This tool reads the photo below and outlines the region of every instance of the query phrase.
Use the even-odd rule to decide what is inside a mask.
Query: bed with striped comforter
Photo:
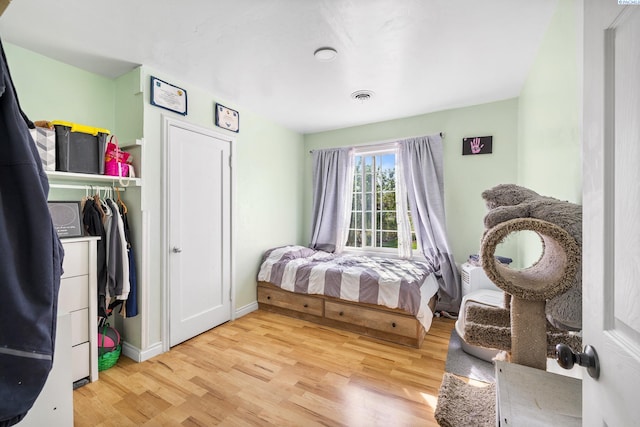
[[[258,281],[267,282],[294,293],[324,295],[348,301],[379,305],[394,309],[401,309],[415,316],[425,329],[429,330],[433,315],[428,303],[438,289],[438,282],[427,264],[422,262],[403,259],[394,259],[370,256],[340,255],[314,250],[306,247],[293,245],[275,248],[265,252],[258,276]]]

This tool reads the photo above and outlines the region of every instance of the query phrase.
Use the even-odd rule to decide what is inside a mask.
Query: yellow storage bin
[[[110,133],[109,130],[63,121],[53,121],[52,123],[55,129],[56,139],[56,170],[61,171],[94,174],[104,174],[104,159],[107,140]]]

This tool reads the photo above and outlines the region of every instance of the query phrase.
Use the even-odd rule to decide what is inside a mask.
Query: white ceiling
[[[3,40],[61,61],[109,77],[116,77],[142,64],[176,80],[169,83],[193,85],[213,94],[215,100],[232,108],[251,111],[298,132],[309,133],[410,116],[515,97],[519,94],[556,6],[556,0],[153,0],[13,0],[0,19],[0,36]],[[338,50],[338,57],[330,62],[318,62],[313,55],[315,49],[328,45]],[[371,90],[376,94],[369,102],[351,100],[350,94],[358,90]]]

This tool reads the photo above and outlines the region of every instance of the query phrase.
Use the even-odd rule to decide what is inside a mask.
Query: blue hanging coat
[[[14,425],[21,420],[32,406],[42,389],[52,366],[57,314],[57,303],[62,267],[63,250],[54,228],[47,205],[49,185],[34,143],[27,128],[34,126],[21,111],[9,71],[4,51],[0,42],[1,57],[0,62],[0,287],[2,294],[0,301],[0,426]]]

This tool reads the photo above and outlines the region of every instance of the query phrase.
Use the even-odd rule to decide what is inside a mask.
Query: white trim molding
[[[153,344],[145,350],[141,350],[125,341],[122,345],[122,354],[127,357],[139,363],[145,361],[163,353],[164,353],[163,346],[162,342],[158,342]]]
[[[254,311],[258,310],[258,303],[259,302],[255,301],[242,307],[236,309],[235,314],[235,319],[237,319],[250,313]]]

